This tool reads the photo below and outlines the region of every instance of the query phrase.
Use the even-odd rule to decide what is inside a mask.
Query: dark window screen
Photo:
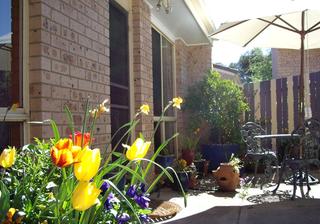
[[[0,143],[0,154],[1,152],[1,151],[9,146],[14,146],[17,148],[21,147],[22,146],[23,126],[21,122],[0,122],[0,136],[1,134]]]
[[[162,87],[161,80],[161,37],[159,33],[156,30],[152,29],[152,51],[153,71],[153,89],[154,115],[156,116],[160,116],[162,111],[161,90]]]
[[[21,23],[22,9],[21,5],[22,1],[14,0],[2,0],[0,3],[0,12],[2,15],[0,18],[2,19],[0,25],[0,107],[10,107],[14,103],[19,103],[19,105],[23,105],[22,96],[22,75],[21,70],[22,60],[22,40]]]
[[[127,13],[119,6],[115,2],[110,2],[110,67],[111,105],[111,131],[112,137],[121,126],[129,121],[129,79],[128,46],[128,22]],[[122,136],[125,131],[119,132],[114,138],[111,145],[115,146],[118,142]],[[119,150],[123,147],[118,147]]]

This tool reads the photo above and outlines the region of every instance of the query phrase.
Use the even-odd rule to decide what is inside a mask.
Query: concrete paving
[[[298,198],[292,201],[290,198],[292,194],[292,185],[281,184],[277,194],[274,195],[270,192],[275,188],[272,186],[262,189],[258,188],[249,188],[246,193],[240,189],[233,193],[220,192],[213,189],[205,192],[193,190],[188,192],[187,202],[187,206],[184,208],[183,198],[177,193],[168,188],[161,189],[159,198],[157,194],[151,195],[154,198],[171,201],[181,206],[182,210],[173,218],[161,223],[186,224],[198,223],[203,224],[211,223],[218,224],[231,224],[235,223],[240,224],[244,223],[249,224],[253,224],[257,223],[262,224],[267,223],[278,224],[284,224],[288,223],[293,224],[301,224],[305,223],[312,224],[320,224],[320,184],[313,185],[308,198],[303,200],[298,186],[297,193]],[[306,187],[303,188],[306,192]]]

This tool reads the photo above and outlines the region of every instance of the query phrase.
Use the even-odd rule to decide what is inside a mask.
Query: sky
[[[0,37],[10,32],[11,32],[11,0],[0,0],[0,33]]]
[[[203,0],[206,6],[207,14],[213,22],[216,28],[218,28],[222,22],[230,22],[266,16],[297,11],[304,9],[320,9],[320,0]],[[218,40],[220,41],[214,41],[213,46],[212,57],[213,63],[221,63],[227,67],[231,62],[238,62],[239,57],[246,52],[252,49],[251,47],[243,48],[231,43]]]

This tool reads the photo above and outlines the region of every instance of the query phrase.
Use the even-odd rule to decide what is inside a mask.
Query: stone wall
[[[300,73],[300,51],[298,50],[284,49],[272,49],[272,72],[273,78],[277,78],[286,77],[294,75],[299,75]],[[305,69],[306,73],[309,69],[309,73],[313,72],[317,72],[320,71],[320,49],[312,49],[314,50],[305,51]]]
[[[82,123],[84,108],[84,102],[89,96],[89,100],[94,106],[110,96],[109,39],[109,1],[91,0],[30,0],[29,7],[29,39],[30,65],[29,69],[30,91],[30,112],[31,120],[38,120],[53,119],[58,123],[61,136],[66,136],[71,132],[68,130],[66,117],[64,113],[64,106],[67,105],[74,114],[74,120],[78,130],[79,130]],[[104,148],[106,143],[110,140],[110,119],[109,115],[104,115],[97,122],[94,132],[95,141],[99,147]],[[31,125],[30,137],[49,138],[53,136],[50,126],[41,125],[43,126]]]

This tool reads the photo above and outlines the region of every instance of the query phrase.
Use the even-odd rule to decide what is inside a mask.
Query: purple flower
[[[108,210],[112,209],[113,207],[113,203],[116,203],[120,201],[115,197],[113,193],[110,193],[108,196],[108,197],[104,204],[104,208]]]
[[[134,198],[135,202],[142,208],[148,208],[149,206],[150,199],[144,195],[136,195]]]
[[[149,217],[145,214],[140,214],[139,217],[141,222],[144,223],[148,223],[149,221]]]
[[[100,190],[102,191],[102,195],[103,194],[108,190],[110,186],[108,182],[104,181],[100,188]]]
[[[127,189],[126,195],[132,198],[134,198],[136,195],[136,186],[135,185],[131,185],[128,190]]]
[[[146,192],[145,185],[146,184],[142,183],[140,185],[141,192],[144,194]]]
[[[123,224],[130,220],[130,216],[126,213],[122,213],[121,215],[116,218],[118,222],[118,224]]]

